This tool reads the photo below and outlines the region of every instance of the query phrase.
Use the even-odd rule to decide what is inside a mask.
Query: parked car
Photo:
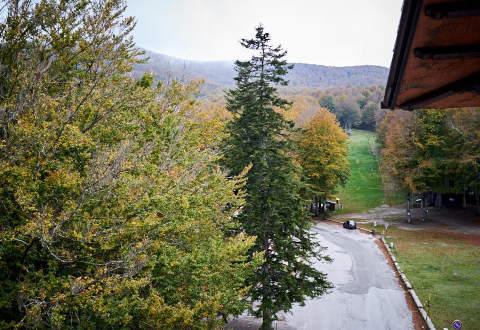
[[[347,229],[356,229],[356,222],[351,220],[350,220],[343,222],[343,227]]]

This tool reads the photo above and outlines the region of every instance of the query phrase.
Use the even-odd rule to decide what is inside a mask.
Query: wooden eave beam
[[[381,103],[381,107],[385,109],[394,109],[399,91],[400,84],[404,73],[409,51],[410,51],[416,27],[423,5],[423,0],[404,0],[401,17],[394,49],[394,52],[391,64],[383,101]]]
[[[459,59],[480,58],[480,44],[475,44],[473,45],[459,45],[436,47],[425,47],[415,48],[414,53],[415,57],[425,60],[438,60]]]
[[[410,100],[398,106],[402,109],[407,110],[412,110],[416,108],[421,108],[440,100],[452,94],[470,92],[480,95],[480,71],[465,78],[461,79],[442,87],[432,91]]]
[[[435,19],[452,18],[464,17],[475,16],[480,16],[480,1],[476,0],[468,0],[470,1],[454,2],[440,3],[428,5],[425,9],[425,15]]]

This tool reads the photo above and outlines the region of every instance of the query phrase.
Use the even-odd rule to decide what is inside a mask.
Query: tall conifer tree
[[[291,104],[286,100],[278,96],[276,86],[288,84],[284,77],[293,66],[287,64],[284,58],[287,53],[280,46],[274,47],[270,44],[270,37],[261,25],[256,30],[255,39],[241,39],[241,45],[255,53],[249,61],[236,61],[235,68],[238,74],[236,78],[236,88],[226,93],[227,109],[233,114],[233,119],[228,126],[229,137],[224,141],[224,165],[230,170],[232,175],[238,175],[245,167],[252,165],[247,175],[246,191],[246,203],[242,212],[238,217],[246,233],[258,237],[251,253],[264,252],[264,263],[249,280],[251,300],[255,302],[253,312],[255,316],[263,318],[262,329],[270,329],[278,311],[289,311],[294,303],[302,303],[306,297],[312,297],[323,294],[331,285],[326,279],[326,275],[313,268],[311,262],[315,259],[329,259],[321,253],[321,248],[314,240],[304,202],[299,194],[300,184],[298,170],[290,159],[291,144],[289,138],[290,133],[294,130],[294,123],[286,120],[276,109],[287,109]]]

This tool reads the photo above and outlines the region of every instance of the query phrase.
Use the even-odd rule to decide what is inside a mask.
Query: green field
[[[341,213],[363,212],[380,205],[384,204],[384,193],[382,187],[382,182],[379,174],[378,167],[377,157],[374,152],[377,148],[376,139],[376,134],[370,131],[354,130],[349,138],[349,154],[348,158],[350,165],[351,175],[345,187],[340,187],[337,194],[340,199],[340,203],[344,204],[344,211]]]
[[[386,233],[388,242],[394,242],[393,253],[415,290],[432,320],[438,329],[448,328],[454,319],[458,319],[462,321],[466,330],[480,329],[480,314],[478,310],[480,302],[480,244],[478,236],[468,235],[461,233],[444,232],[436,230],[403,230],[390,225]],[[372,224],[363,224],[359,226],[368,229],[373,229]],[[380,233],[384,232],[384,226],[377,226],[376,230]]]
[[[402,269],[411,282],[437,328],[441,329],[449,327],[453,320],[460,319],[464,325],[463,329],[480,329],[480,247],[461,237],[455,237],[450,234],[430,231],[408,232],[399,230],[398,234],[392,236],[396,248],[394,253]]]

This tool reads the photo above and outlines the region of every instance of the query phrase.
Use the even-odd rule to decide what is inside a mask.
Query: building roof
[[[480,0],[404,0],[403,7],[388,80],[382,108],[412,110],[422,108],[437,108],[480,107]]]

